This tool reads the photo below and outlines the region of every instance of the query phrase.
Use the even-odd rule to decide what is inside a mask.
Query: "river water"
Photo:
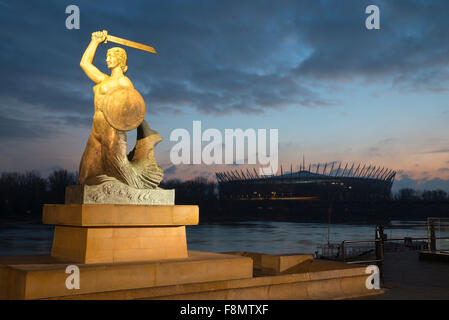
[[[187,240],[189,249],[214,252],[241,251],[268,253],[315,253],[318,246],[326,244],[330,235],[330,242],[339,243],[344,240],[357,239],[374,239],[375,231],[375,225],[339,224],[330,225],[330,231],[327,224],[310,223],[268,222],[270,221],[252,222],[225,223],[203,223],[199,225],[187,227]],[[4,222],[0,223],[0,255],[50,254],[54,227],[30,222]],[[427,232],[425,228],[410,228],[409,224],[416,224],[417,220],[405,222],[395,221],[394,224],[400,226],[400,229],[385,230],[388,237],[402,238],[407,237],[427,237]],[[423,220],[418,223],[425,224]]]

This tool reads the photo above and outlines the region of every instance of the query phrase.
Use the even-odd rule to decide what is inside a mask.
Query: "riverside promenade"
[[[449,263],[433,261],[425,261],[419,260],[419,252],[398,252],[396,253],[385,253],[385,279],[383,287],[386,289],[384,294],[373,296],[369,296],[360,298],[364,300],[413,300],[418,299],[445,300],[449,300]]]

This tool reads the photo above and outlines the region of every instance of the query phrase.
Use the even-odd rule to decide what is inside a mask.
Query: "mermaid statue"
[[[82,185],[99,185],[105,182],[118,181],[132,188],[141,189],[156,189],[163,177],[163,172],[156,162],[154,154],[154,146],[163,139],[156,131],[152,130],[144,119],[145,115],[145,102],[130,80],[125,74],[127,70],[127,54],[123,48],[115,47],[108,50],[106,60],[108,68],[112,71],[110,75],[103,73],[92,64],[95,54],[99,44],[106,42],[108,36],[106,31],[93,32],[91,41],[84,53],[80,63],[81,67],[88,77],[97,84],[93,87],[95,112],[94,112],[92,129],[80,164],[78,181]],[[127,147],[126,132],[137,128],[137,140],[134,148],[128,155],[126,151]]]

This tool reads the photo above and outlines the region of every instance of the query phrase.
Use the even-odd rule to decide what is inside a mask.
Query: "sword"
[[[106,34],[106,38],[104,42],[105,44],[108,41],[126,46],[135,48],[141,50],[156,54],[157,54],[156,50],[153,47],[139,43],[121,38],[110,35],[108,35],[106,29],[102,32]]]

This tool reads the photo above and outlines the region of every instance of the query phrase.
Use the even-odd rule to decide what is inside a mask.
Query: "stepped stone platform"
[[[369,290],[364,286],[367,276],[364,266],[349,265],[339,262],[308,259],[309,255],[272,255],[273,260],[294,257],[303,261],[282,271],[271,268],[272,264],[260,265],[253,269],[253,260],[249,256],[259,259],[270,255],[254,253],[245,253],[225,254],[194,251],[189,251],[189,257],[185,259],[176,259],[147,262],[95,264],[78,264],[80,271],[80,290],[70,290],[65,287],[66,276],[65,269],[71,263],[49,256],[22,256],[0,257],[0,299],[55,299],[59,300],[108,299],[161,299],[165,300],[178,299],[200,300],[205,299],[234,300],[309,299],[343,299],[383,293],[383,290]]]
[[[9,256],[0,258],[0,299],[297,299],[338,299],[382,293],[382,290],[366,290],[365,282],[368,276],[365,272],[365,266],[356,266],[338,262],[314,260],[312,255],[297,254],[279,255],[245,252],[213,253],[187,250],[185,226],[198,224],[199,210],[198,206],[90,203],[67,203],[63,205],[44,205],[43,223],[55,225],[55,229],[51,255]],[[67,288],[66,281],[71,274],[66,268],[75,265],[79,271],[79,288]]]
[[[20,256],[0,257],[0,299],[38,299],[60,297],[77,297],[78,295],[100,293],[122,290],[127,290],[193,283],[200,283],[213,281],[248,278],[252,278],[252,262],[250,258],[244,258],[236,256],[202,252],[189,252],[189,257],[180,259],[176,259],[119,263],[81,264],[76,264],[80,271],[80,289],[68,290],[65,284],[67,278],[66,269],[72,262],[48,256]]]

